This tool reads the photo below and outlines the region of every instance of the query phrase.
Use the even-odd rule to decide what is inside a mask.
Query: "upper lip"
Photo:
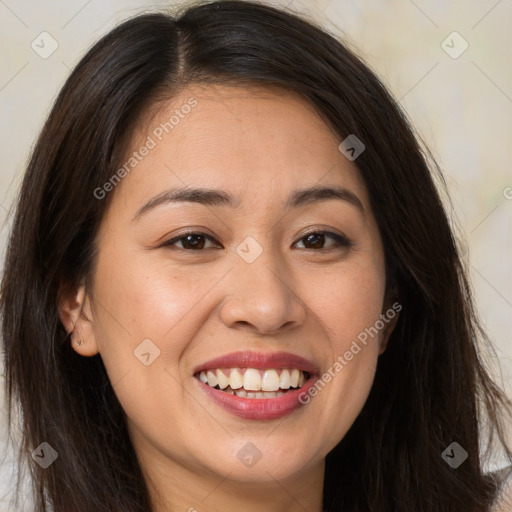
[[[264,369],[295,368],[313,374],[318,374],[319,372],[315,365],[310,361],[302,357],[292,353],[282,351],[269,353],[264,353],[253,351],[237,351],[205,362],[195,367],[194,374],[201,371],[206,370],[222,368],[253,368]]]

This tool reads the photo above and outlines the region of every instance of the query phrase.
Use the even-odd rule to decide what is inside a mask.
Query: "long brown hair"
[[[190,83],[224,83],[249,87],[254,84],[280,86],[300,94],[343,139],[353,133],[367,146],[356,162],[368,191],[384,244],[388,280],[395,285],[403,310],[385,352],[379,359],[374,385],[365,406],[346,436],[327,457],[324,496],[325,511],[417,512],[488,511],[496,495],[497,481],[485,473],[479,447],[484,438],[478,427],[485,422],[510,460],[500,408],[510,410],[511,403],[490,377],[481,356],[483,347],[490,345],[477,319],[466,270],[435,182],[444,187],[439,168],[420,144],[403,112],[372,71],[346,46],[309,21],[288,12],[253,2],[230,0],[192,6],[177,16],[161,13],[139,15],[117,26],[89,50],[67,79],[40,134],[24,176],[6,256],[0,299],[9,417],[17,410],[23,419],[19,463],[28,462],[33,482],[36,512],[139,512],[152,510],[149,493],[128,434],[125,417],[99,355],[87,359],[74,353],[58,315],[59,285],[75,286],[94,272],[96,232],[115,191],[102,200],[93,195],[120,167],[133,127],[156,100],[170,99]],[[44,441],[53,447],[60,456],[47,470],[34,463],[29,453]],[[468,459],[455,470],[440,455],[454,441],[468,453]]]

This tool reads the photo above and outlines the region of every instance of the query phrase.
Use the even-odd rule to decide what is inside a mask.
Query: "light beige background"
[[[402,105],[444,169],[458,220],[465,234],[469,251],[467,257],[478,305],[502,366],[499,382],[512,392],[512,344],[510,322],[512,312],[512,187],[512,117],[512,0],[473,0],[457,1],[435,0],[284,0],[269,2],[309,13],[336,34],[345,38],[359,48],[359,53],[381,77]],[[163,1],[79,0],[37,2],[25,0],[0,0],[0,134],[2,142],[0,169],[0,250],[3,256],[10,220],[7,215],[19,185],[28,154],[56,95],[72,68],[90,45],[119,21],[142,11],[167,7],[176,3]],[[0,462],[0,509],[13,477],[12,454],[4,450],[4,442],[0,441]],[[48,59],[42,59],[31,47],[31,43],[43,31],[48,31],[60,46]],[[2,408],[0,439],[5,440],[5,420]],[[465,45],[469,47],[457,58],[453,58]]]

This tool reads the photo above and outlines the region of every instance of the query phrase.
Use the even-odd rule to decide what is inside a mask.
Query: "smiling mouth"
[[[216,369],[202,370],[194,375],[199,380],[210,387],[224,392],[233,395],[244,398],[275,398],[283,395],[289,392],[300,388],[309,380],[311,375],[307,372],[296,368],[284,368],[280,369],[272,368],[267,369],[245,368],[218,368]]]

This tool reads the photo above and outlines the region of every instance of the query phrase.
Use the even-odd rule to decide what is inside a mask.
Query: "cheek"
[[[327,426],[325,436],[331,442],[327,443],[329,449],[333,448],[345,435],[359,415],[367,399],[373,384],[377,361],[377,352],[371,345],[365,346],[359,343],[359,347],[353,345],[353,350],[347,350],[335,362],[323,376],[321,380],[325,385],[312,400],[319,399],[318,405],[322,405],[321,409],[329,411],[322,420],[323,424]],[[323,404],[321,402],[320,394],[325,394]]]
[[[323,281],[323,286],[309,287],[308,300],[318,321],[322,325],[329,343],[326,360],[327,363],[311,395],[307,406],[314,409],[314,415],[325,427],[325,446],[332,448],[346,433],[362,409],[372,386],[378,359],[378,333],[375,326],[382,312],[385,282],[382,267],[369,262],[367,265],[355,266],[334,273]]]
[[[95,319],[94,330],[101,356],[112,384],[124,409],[135,416],[157,410],[162,410],[158,400],[163,394],[181,400],[180,396],[183,392],[179,365],[182,355],[209,314],[199,300],[217,282],[211,278],[200,279],[193,273],[179,272],[163,262],[156,261],[148,264],[142,252],[128,252],[105,247],[98,261],[94,287]]]
[[[197,321],[204,313],[199,300],[218,281],[209,273],[202,271],[185,271],[172,266],[163,258],[149,258],[142,251],[132,252],[128,256],[123,258],[120,251],[107,250],[103,251],[102,258],[98,263],[95,288],[97,297],[101,297],[102,305],[99,312],[102,318],[100,335],[107,344],[121,344],[119,348],[130,347],[132,352],[143,339],[150,338],[162,350],[180,350],[180,340],[187,340],[187,333],[183,330],[195,328],[189,320],[189,315],[193,309]],[[117,261],[115,266],[108,264],[113,260]],[[194,332],[189,332],[189,337],[193,336]]]
[[[380,265],[369,264],[365,265],[356,265],[325,275],[321,280],[315,279],[315,286],[305,284],[300,288],[308,292],[306,301],[326,330],[332,346],[338,354],[348,350],[351,340],[355,339],[369,328],[375,325],[382,311],[384,296],[385,279]]]

